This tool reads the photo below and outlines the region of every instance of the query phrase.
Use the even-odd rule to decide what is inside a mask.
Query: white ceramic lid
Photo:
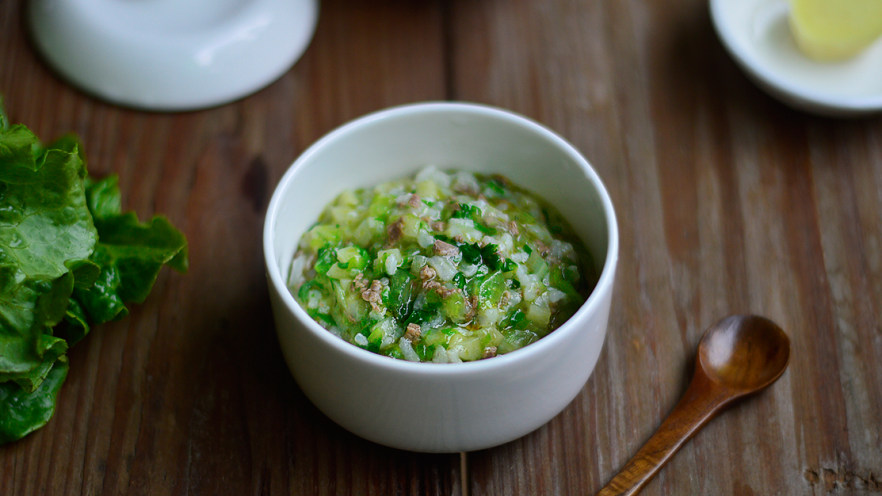
[[[766,91],[793,107],[823,115],[842,116],[856,116],[882,110],[882,38],[854,58],[839,62],[818,62],[804,55],[797,46],[789,27],[789,5],[787,0],[710,0],[711,15],[715,28],[725,47],[741,67]]]
[[[253,93],[277,79],[298,60],[308,45],[314,32],[318,14],[318,0],[31,0],[26,16],[35,45],[45,58],[61,75],[86,91],[111,102],[133,107],[160,111],[189,110],[219,105]]]

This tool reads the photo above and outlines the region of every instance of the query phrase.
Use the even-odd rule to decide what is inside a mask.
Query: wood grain
[[[59,78],[36,56],[21,25],[22,0],[0,1],[0,88],[10,117],[48,140],[73,130],[82,138],[93,174],[118,173],[126,207],[143,217],[162,212],[185,231],[192,247],[189,274],[162,273],[152,296],[126,319],[98,329],[70,353],[72,368],[55,417],[43,430],[0,450],[0,494],[475,494],[593,494],[634,454],[686,389],[699,336],[706,327],[728,313],[756,313],[778,322],[792,338],[790,370],[766,393],[721,415],[679,452],[641,494],[799,495],[882,494],[882,364],[882,120],[878,117],[850,120],[825,119],[790,110],[764,94],[741,73],[714,37],[704,0],[434,0],[323,0],[317,33],[304,57],[280,80],[239,102],[198,112],[160,114],[117,108],[84,94]],[[341,430],[309,404],[287,372],[274,338],[263,274],[260,235],[263,214],[274,184],[299,152],[329,130],[364,113],[400,103],[454,98],[497,105],[534,118],[566,137],[590,159],[610,191],[620,222],[621,252],[608,339],[595,372],[571,405],[541,429],[505,446],[464,455],[416,455],[376,446]]]

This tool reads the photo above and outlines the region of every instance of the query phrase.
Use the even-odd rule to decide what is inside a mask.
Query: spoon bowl
[[[779,378],[788,365],[790,345],[789,339],[782,329],[772,321],[763,317],[748,315],[735,315],[721,320],[707,331],[699,344],[698,365],[711,379],[731,389],[752,392],[763,389]]]
[[[752,315],[735,315],[723,319],[709,328],[700,341],[693,379],[683,396],[654,434],[615,477],[599,492],[597,496],[630,495],[636,494],[686,442],[717,414],[734,401],[747,395],[761,391],[777,380],[784,372],[789,362],[790,344],[787,336],[779,326],[765,318]]]

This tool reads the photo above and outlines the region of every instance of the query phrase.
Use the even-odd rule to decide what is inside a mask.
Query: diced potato
[[[402,224],[402,233],[404,237],[414,240],[417,239],[421,224],[420,219],[414,215],[409,213],[401,216]]]
[[[447,348],[448,353],[455,352],[461,360],[466,361],[481,359],[483,352],[483,348],[481,344],[481,336],[472,333],[466,334],[462,332],[458,332],[450,338]]]
[[[425,199],[431,201],[439,198],[440,194],[439,190],[437,186],[433,181],[428,180],[419,181],[416,185],[416,193],[420,198]]]
[[[361,246],[368,246],[376,239],[383,235],[385,226],[382,222],[372,217],[363,220],[358,226],[353,233],[354,239],[357,244]]]
[[[335,245],[340,242],[342,236],[340,228],[335,225],[328,225],[320,224],[311,228],[306,235],[309,245],[313,250],[317,250],[329,243]]]
[[[550,321],[551,313],[547,301],[541,301],[538,299],[530,304],[525,317],[538,326],[543,327],[547,326]]]

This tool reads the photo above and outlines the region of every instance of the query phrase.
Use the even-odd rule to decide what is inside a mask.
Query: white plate
[[[882,40],[879,40],[856,57],[845,61],[832,63],[817,62],[804,55],[796,45],[789,28],[789,3],[785,0],[710,0],[710,11],[715,28],[725,47],[741,67],[763,88],[772,95],[793,107],[823,115],[842,116],[856,116],[882,110]]]
[[[59,73],[81,88],[101,98],[123,105],[153,110],[190,110],[218,105],[243,97],[264,87],[282,75],[299,59],[311,40],[318,17],[318,0],[31,0],[27,13],[27,21],[36,47]]]

